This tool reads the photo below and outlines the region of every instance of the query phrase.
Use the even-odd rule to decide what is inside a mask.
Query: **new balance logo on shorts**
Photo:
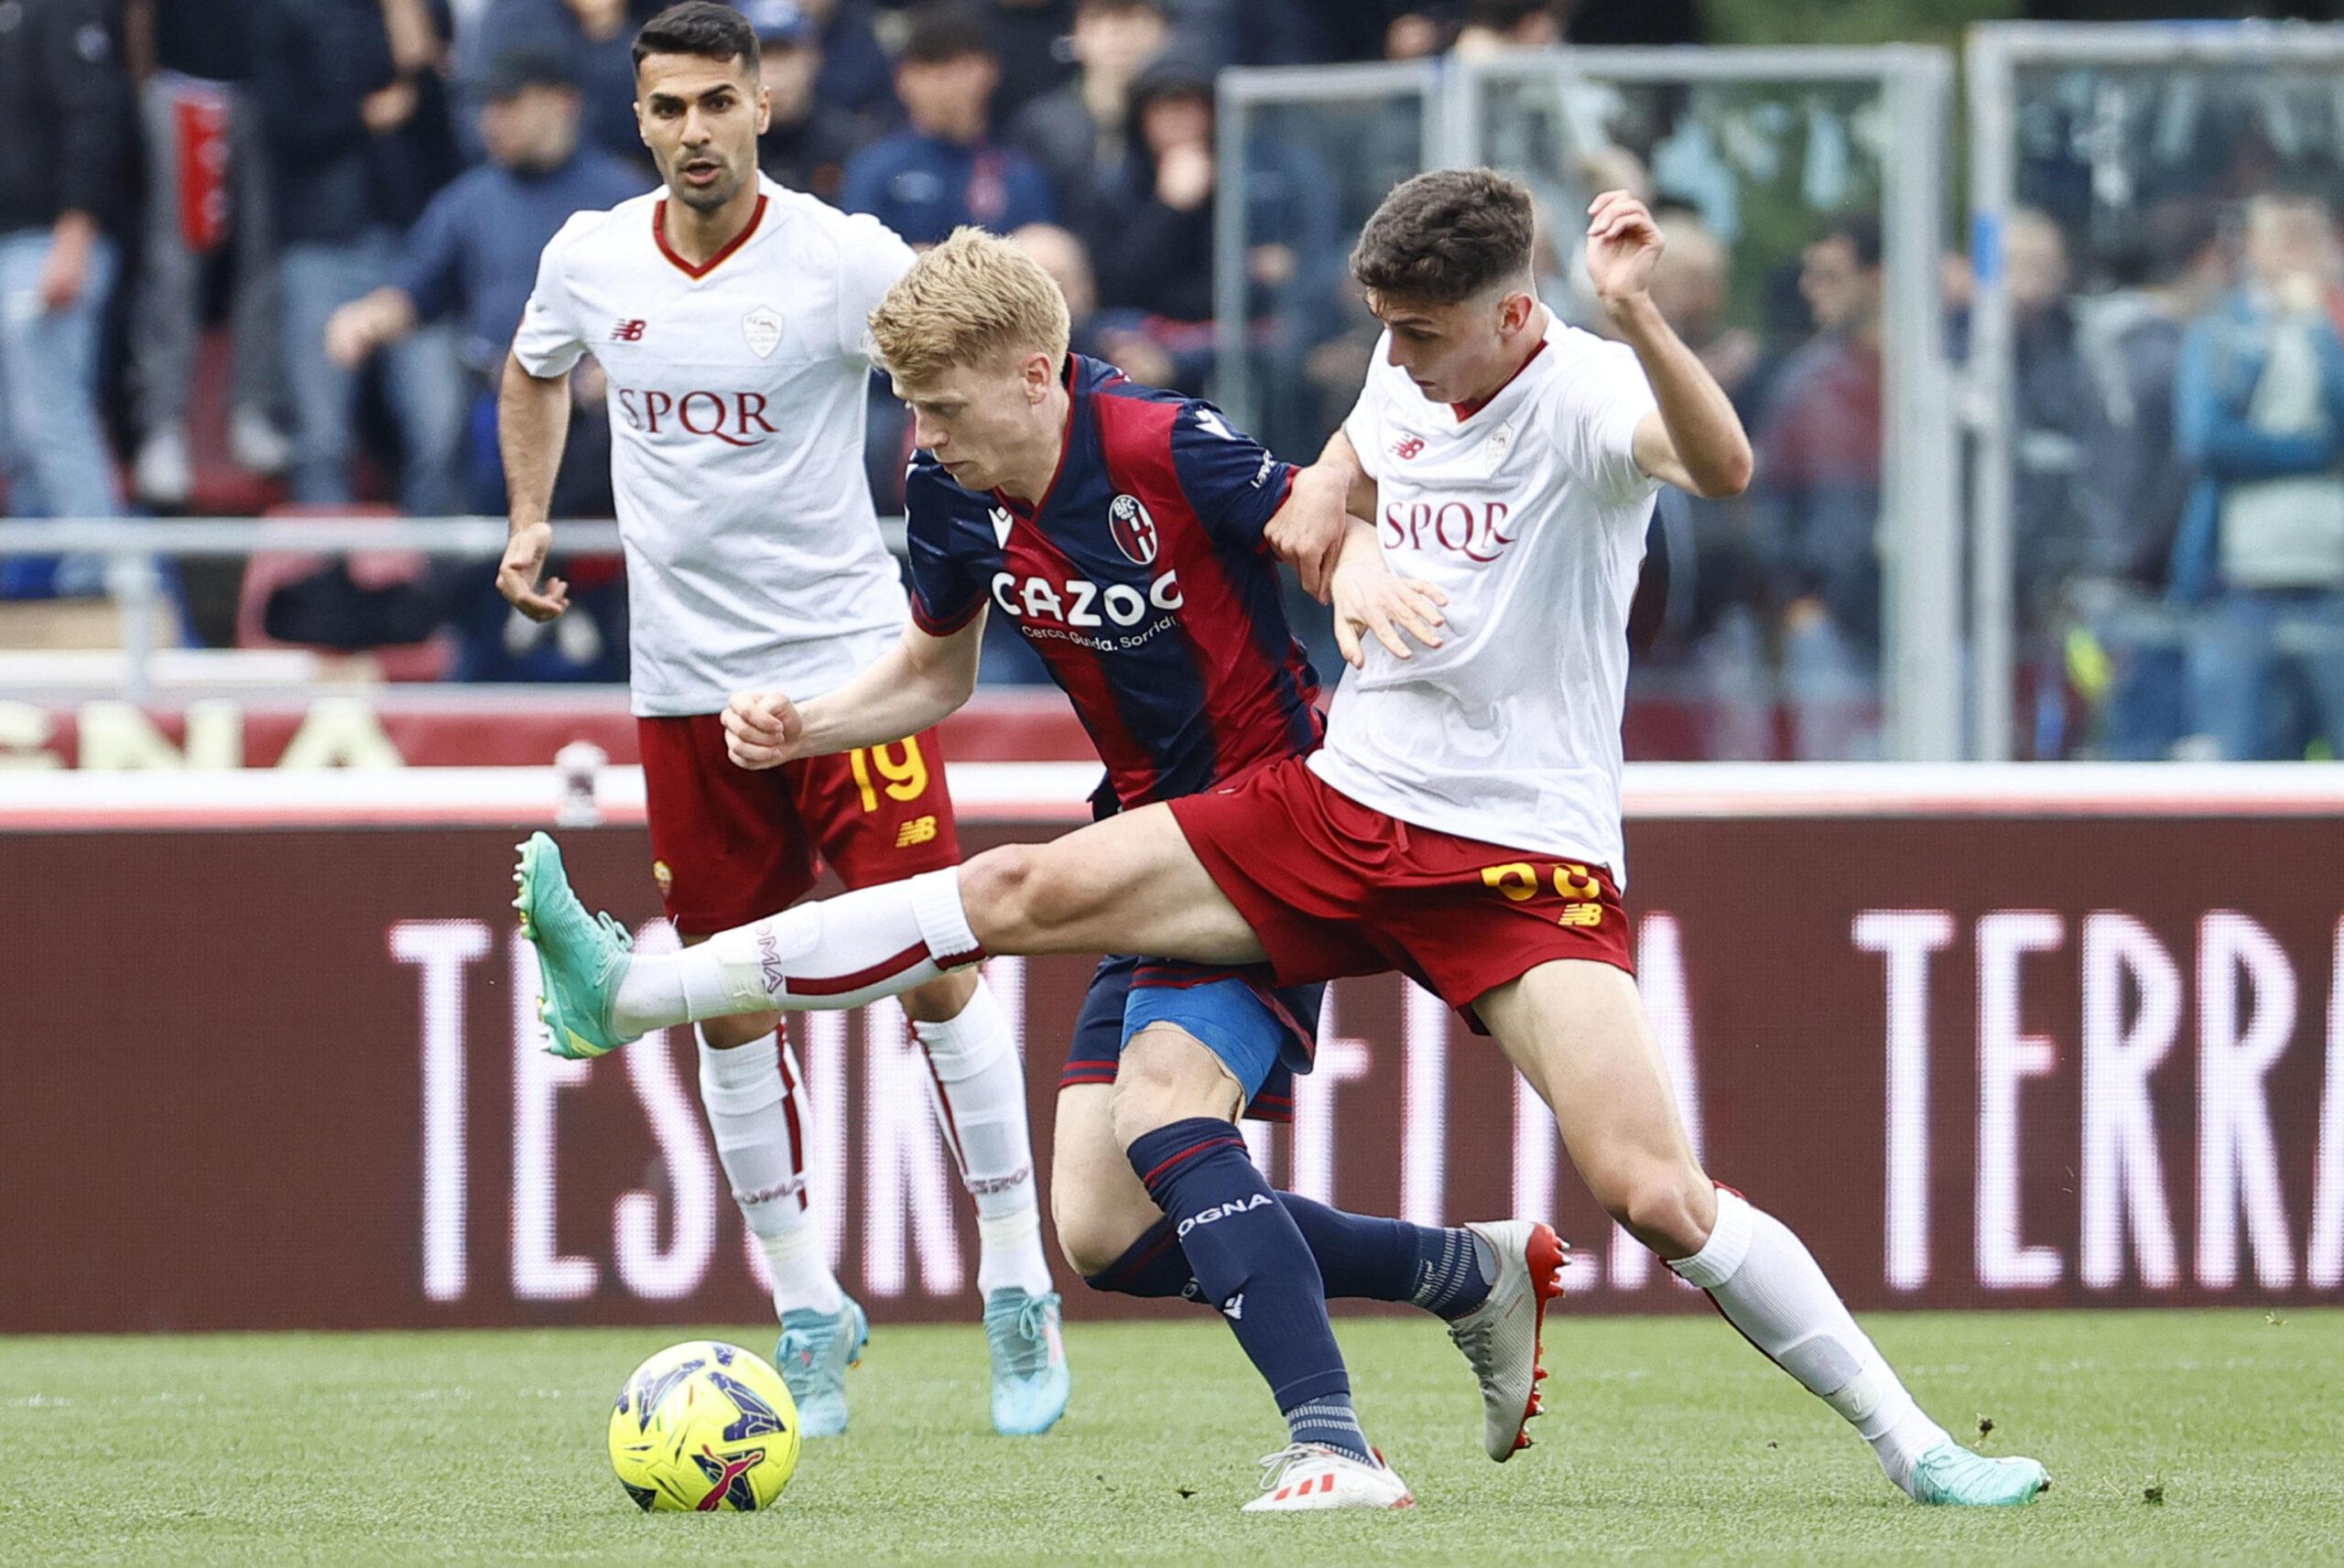
[[[897,834],[895,848],[903,849],[930,842],[938,837],[938,824],[935,816],[925,816],[902,823]]]
[[[1177,1236],[1184,1238],[1195,1227],[1271,1205],[1274,1201],[1266,1193],[1257,1193],[1243,1201],[1216,1205],[1181,1220],[1177,1229]]]

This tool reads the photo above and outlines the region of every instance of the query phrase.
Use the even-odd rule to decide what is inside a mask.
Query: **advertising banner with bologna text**
[[[2299,1303],[2331,1297],[2344,1279],[2344,814],[2132,813],[1644,816],[1631,823],[1629,908],[1652,1026],[1709,1171],[1797,1227],[1857,1308]],[[432,827],[0,831],[0,1065],[7,1126],[0,1238],[0,1332],[741,1320],[762,1314],[761,1258],[744,1238],[700,1110],[688,1031],[591,1064],[560,1063],[540,1050],[531,959],[511,929],[509,830]],[[1578,1310],[1649,1312],[1700,1304],[1596,1211],[1495,1047],[1403,979],[1381,975],[1336,985],[1293,1126],[1253,1132],[1274,1180],[1329,1203],[1429,1221],[1521,1214],[1551,1218],[1579,1250],[1569,1279]],[[816,1101],[811,1185],[848,1287],[884,1319],[973,1317],[974,1225],[922,1092],[923,1067],[898,1011],[888,1006],[791,1024]],[[996,959],[988,971],[1026,1041],[1038,1156],[1047,1171],[1052,1092],[1088,962]],[[617,826],[564,836],[582,893],[664,940],[642,829]],[[1075,1315],[1184,1310],[1091,1294],[1064,1278]],[[971,848],[1057,829],[972,827]]]

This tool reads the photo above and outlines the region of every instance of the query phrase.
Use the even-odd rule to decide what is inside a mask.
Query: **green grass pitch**
[[[1876,1316],[1868,1325],[1927,1407],[1968,1440],[2046,1460],[2056,1487],[2033,1509],[1988,1515],[1918,1509],[1895,1495],[1844,1426],[1708,1314],[1660,1321],[1559,1318],[1549,1329],[1549,1414],[1533,1425],[1538,1445],[1501,1467],[1481,1456],[1471,1380],[1436,1325],[1400,1318],[1342,1322],[1363,1421],[1420,1498],[1413,1513],[1256,1519],[1238,1512],[1281,1434],[1269,1401],[1223,1329],[1212,1322],[1073,1327],[1076,1402],[1044,1439],[1000,1440],[985,1427],[983,1342],[976,1327],[881,1328],[851,1383],[853,1432],[811,1445],[779,1506],[751,1516],[639,1515],[606,1470],[602,1432],[618,1383],[642,1355],[703,1332],[767,1349],[771,1328],[0,1340],[0,1562],[16,1563],[537,1563],[1026,1564],[1066,1563],[1295,1564],[1808,1562],[2006,1564],[2333,1562],[2344,1539],[2344,1311]]]

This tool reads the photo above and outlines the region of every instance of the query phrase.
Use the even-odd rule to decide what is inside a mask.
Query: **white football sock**
[[[747,1225],[759,1238],[771,1263],[776,1314],[803,1307],[834,1314],[842,1307],[842,1294],[829,1264],[827,1238],[809,1205],[803,1165],[804,1137],[808,1124],[802,1074],[775,1032],[738,1047],[718,1050],[700,1037],[700,1089],[722,1168]]]
[[[928,1058],[931,1104],[977,1211],[981,1249],[977,1282],[982,1296],[1010,1286],[1038,1295],[1050,1291],[1051,1281],[1041,1239],[1023,1069],[1006,1018],[989,989],[981,982],[961,1012],[946,1022],[915,1022],[914,1030]]]
[[[798,905],[785,912],[719,934],[708,941],[671,955],[636,955],[621,982],[613,1003],[613,1022],[626,1035],[712,1017],[771,1010],[850,1010],[917,986],[983,957],[960,900],[958,869],[948,869]]]
[[[1809,1251],[1787,1227],[1736,1194],[1720,1188],[1716,1227],[1699,1253],[1668,1264],[1677,1274],[1709,1292],[1728,1319],[1769,1357],[1855,1426],[1871,1444],[1891,1481],[1909,1490],[1914,1462],[1948,1434],[1922,1412],[1885,1360],[1856,1324]]]

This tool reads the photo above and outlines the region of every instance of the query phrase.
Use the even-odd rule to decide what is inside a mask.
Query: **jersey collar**
[[[1453,403],[1449,405],[1455,416],[1456,422],[1460,425],[1486,408],[1513,385],[1546,348],[1549,339],[1543,335],[1524,361],[1505,381],[1485,396],[1469,403]],[[1549,320],[1550,329],[1555,319],[1550,314]]]
[[[694,280],[703,278],[740,249],[758,232],[771,199],[761,188],[749,221],[740,232],[700,265],[693,265],[671,247],[665,233],[664,217],[668,200],[663,196],[655,201],[652,215],[652,232],[658,252],[674,266]]]

